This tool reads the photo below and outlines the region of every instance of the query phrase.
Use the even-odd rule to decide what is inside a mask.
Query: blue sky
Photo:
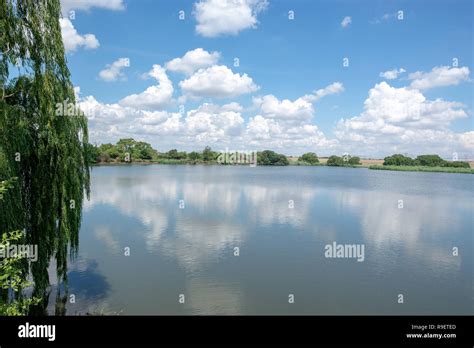
[[[176,148],[185,150],[200,149],[207,145],[217,149],[272,149],[288,154],[312,151],[322,155],[349,153],[356,155],[379,157],[395,152],[411,154],[439,153],[448,158],[455,152],[462,158],[473,157],[472,79],[473,51],[473,1],[417,1],[205,0],[194,1],[118,0],[62,0],[63,14],[61,25],[74,85],[80,88],[79,102],[89,115],[91,140],[97,143],[117,141],[121,137],[132,137],[150,142],[161,151]],[[171,65],[166,64],[193,51],[199,54]],[[109,69],[120,58],[129,60],[129,66]],[[145,76],[158,64],[155,77]],[[184,10],[185,20],[179,20],[179,10]],[[343,67],[343,58],[349,58],[349,66]],[[294,20],[289,20],[289,11],[294,11]],[[234,58],[239,58],[239,66],[234,66]],[[154,90],[145,90],[162,84]]]

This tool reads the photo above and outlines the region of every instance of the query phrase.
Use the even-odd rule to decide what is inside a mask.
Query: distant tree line
[[[153,148],[150,144],[142,141],[137,141],[131,138],[120,139],[115,145],[110,143],[98,145],[89,144],[87,150],[89,163],[111,163],[144,162],[167,163],[187,163],[191,164],[204,163],[216,163],[221,153],[213,150],[208,145],[200,152],[195,151],[189,152],[172,149],[166,152],[159,152]],[[257,165],[276,165],[280,166],[289,165],[288,157],[270,150],[266,150],[261,152],[257,152]]]
[[[88,158],[90,163],[139,162],[157,162],[161,163],[184,162],[210,162],[215,160],[220,154],[214,151],[207,145],[202,152],[193,151],[188,153],[184,151],[179,151],[176,149],[172,149],[167,152],[160,153],[156,150],[148,143],[141,141],[137,141],[131,138],[120,139],[116,144],[106,143],[98,146],[89,144],[88,151]]]
[[[106,143],[98,146],[90,144],[87,147],[87,157],[90,163],[149,162],[167,164],[177,163],[188,164],[199,164],[197,163],[210,164],[217,163],[219,157],[222,153],[211,149],[208,145],[201,152],[195,151],[189,152],[172,149],[166,152],[159,152],[153,148],[150,144],[142,141],[137,141],[131,138],[125,138],[120,140],[115,144]],[[420,155],[414,159],[400,154],[395,154],[391,156],[385,157],[383,165],[388,166],[415,166],[438,167],[470,168],[469,162],[459,161],[447,161],[436,155]],[[257,165],[264,165],[285,166],[290,164],[288,157],[284,155],[271,150],[265,150],[257,153]],[[360,157],[347,155],[341,156],[331,155],[326,162],[326,166],[356,166],[361,165],[361,161]],[[308,152],[298,157],[296,163],[292,163],[298,165],[307,165],[311,166],[320,165],[320,161],[315,152]]]
[[[401,154],[394,154],[394,155],[386,157],[385,156],[383,165],[400,166],[415,166],[438,167],[443,167],[466,168],[470,168],[469,162],[459,161],[454,161],[450,162],[443,159],[437,155],[422,155],[418,156],[414,159],[410,157],[405,156]]]
[[[108,143],[99,145],[88,144],[87,151],[89,163],[95,164],[100,163],[108,163],[147,162],[167,164],[200,164],[198,163],[209,164],[218,163],[218,159],[222,154],[222,152],[214,151],[211,147],[207,146],[200,152],[196,151],[189,152],[172,149],[166,152],[160,152],[155,149],[148,143],[141,141],[137,141],[131,138],[125,138],[120,140],[115,144]],[[257,164],[261,165],[285,166],[290,165],[289,157],[271,150],[257,151]],[[361,165],[360,158],[356,156],[346,156],[342,157],[338,156],[329,156],[327,163],[328,166],[352,166]],[[320,165],[320,161],[315,152],[307,152],[300,156],[294,164],[311,166]]]

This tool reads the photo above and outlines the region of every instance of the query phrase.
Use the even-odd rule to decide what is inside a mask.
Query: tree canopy
[[[446,161],[442,159],[439,155],[421,155],[417,157],[415,161],[417,165],[426,166],[433,166],[431,167],[438,166],[442,166],[444,165]]]
[[[319,163],[319,161],[318,157],[315,153],[311,152],[308,152],[299,157],[298,161],[307,163],[311,165],[314,165]]]
[[[269,150],[264,150],[266,151],[258,152],[257,155],[257,164],[260,165],[275,165],[284,166],[289,165],[289,162],[286,156],[282,154],[279,154],[273,151]]]
[[[385,157],[383,165],[390,166],[415,166],[438,167],[445,167],[466,168],[470,168],[469,162],[457,161],[447,161],[443,159],[438,155],[420,155],[413,159],[409,157],[399,154],[395,154],[391,156]]]
[[[391,165],[400,166],[404,165],[405,166],[409,166],[414,165],[414,161],[412,158],[405,156],[401,154],[395,154],[391,156],[389,156],[384,158],[384,162],[383,165]]]
[[[349,165],[361,165],[360,157],[356,156],[350,156],[347,161]]]
[[[348,163],[345,163],[343,158],[339,156],[333,155],[329,157],[326,163],[329,166],[343,166],[347,164]]]
[[[74,256],[78,246],[78,234],[81,218],[81,210],[84,192],[89,193],[89,170],[87,158],[88,130],[86,117],[80,112],[71,116],[58,113],[58,105],[75,104],[75,96],[66,61],[59,22],[60,12],[59,0],[39,1],[0,0],[0,152],[5,162],[1,167],[0,179],[18,178],[13,188],[7,192],[0,204],[0,224],[2,231],[25,230],[25,243],[38,245],[38,261],[30,264],[36,293],[43,294],[49,284],[48,268],[51,257],[56,259],[58,280],[67,280],[67,255]]]

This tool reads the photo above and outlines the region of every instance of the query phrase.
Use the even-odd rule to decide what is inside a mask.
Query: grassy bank
[[[406,166],[376,165],[371,165],[368,169],[381,170],[404,171],[432,172],[455,173],[474,174],[474,169],[470,168],[466,168],[444,167],[439,167],[417,166]]]

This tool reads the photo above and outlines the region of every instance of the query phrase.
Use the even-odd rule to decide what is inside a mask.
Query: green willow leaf
[[[0,191],[3,198],[0,202],[0,233],[16,230],[25,230],[25,243],[38,245],[38,261],[31,263],[28,270],[32,275],[35,287],[35,294],[44,295],[49,285],[48,268],[52,259],[56,261],[58,279],[67,282],[68,257],[76,255],[84,194],[89,195],[89,169],[86,157],[88,138],[87,118],[81,113],[74,116],[61,116],[56,114],[57,105],[67,100],[75,104],[75,97],[66,60],[59,23],[60,13],[60,0],[16,0],[0,0],[0,181],[17,178],[10,189]],[[72,199],[75,203],[73,209],[69,206]]]

